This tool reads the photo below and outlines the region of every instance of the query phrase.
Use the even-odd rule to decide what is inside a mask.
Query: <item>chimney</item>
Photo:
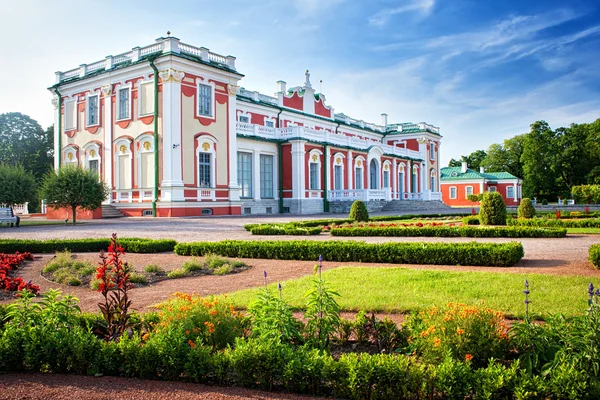
[[[484,174],[483,173],[485,172],[485,168],[481,166],[480,167],[480,173]]]
[[[382,113],[381,116],[381,124],[385,127],[383,128],[387,128],[388,122],[388,115],[386,113]]]
[[[277,84],[277,91],[280,93],[285,93],[286,91],[286,82],[281,80],[280,80],[276,82]]]
[[[462,162],[462,166],[461,171],[462,173],[466,173],[467,171],[467,162]]]

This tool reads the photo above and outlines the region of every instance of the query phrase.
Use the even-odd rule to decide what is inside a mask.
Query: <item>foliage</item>
[[[583,185],[573,186],[571,189],[572,196],[576,203],[583,204],[596,204],[600,203],[600,185],[594,184],[596,185]]]
[[[482,164],[488,154],[483,150],[477,150],[466,156],[461,156],[460,160],[451,159],[448,165],[450,167],[461,167],[463,162],[467,162],[467,166],[472,169],[479,170],[480,166],[484,166]]]
[[[52,171],[48,173],[44,181],[40,190],[40,196],[47,201],[47,205],[56,209],[70,207],[72,212],[72,216],[73,224],[76,224],[76,212],[77,208],[92,211],[100,207],[102,202],[106,199],[110,192],[108,186],[103,182],[99,178],[95,172],[78,166],[63,166],[57,171]]]
[[[595,268],[600,269],[600,244],[595,244],[590,246],[589,251],[589,259]]]
[[[482,197],[479,214],[481,225],[506,225],[506,208],[501,194],[497,192],[486,192]]]
[[[250,230],[253,235],[292,235],[301,236],[312,235],[316,235],[320,234],[322,230],[320,227],[310,228],[299,227],[291,226],[288,224],[283,225],[269,224],[259,224]]]
[[[64,250],[74,252],[91,252],[106,251],[110,245],[110,239],[97,238],[91,239],[60,239],[40,240],[18,239],[0,239],[0,252],[22,252],[26,251],[34,253],[52,253]],[[171,251],[173,250],[177,242],[171,239],[162,239],[128,238],[121,238],[118,243],[123,247],[125,251],[133,253],[153,253]]]
[[[349,215],[349,219],[355,221],[369,221],[369,214],[366,206],[363,201],[359,200],[355,200],[352,204]]]
[[[504,322],[504,317],[502,313],[483,306],[470,306],[459,303],[448,303],[444,308],[432,307],[411,316],[405,326],[410,336],[408,340],[411,349],[424,359],[435,364],[448,356],[457,361],[469,361],[475,366],[485,366],[490,358],[503,358],[509,348],[508,329]]]
[[[10,206],[17,204],[22,204],[26,202],[35,203],[36,197],[36,183],[34,177],[24,169],[23,165],[16,165],[14,166],[0,163],[0,204],[4,204]]]
[[[306,308],[306,312],[304,316],[307,321],[306,325],[307,341],[315,347],[325,350],[329,349],[330,340],[334,335],[340,324],[340,307],[336,300],[339,294],[330,288],[322,278],[320,265],[316,265],[318,272],[318,278],[313,279],[311,288],[305,295],[307,299]]]
[[[144,271],[147,273],[163,273],[164,271],[161,267],[155,264],[149,264],[144,267]]]
[[[0,164],[13,166],[18,165],[22,165],[28,173],[33,175],[36,181],[40,181],[47,172],[51,170],[53,165],[54,139],[54,129],[52,126],[44,131],[38,122],[26,115],[16,112],[0,114]]]
[[[62,284],[67,284],[71,286],[79,286],[82,282],[82,280],[88,279],[93,275],[96,270],[89,261],[78,261],[74,259],[69,251],[66,250],[62,252],[57,252],[54,258],[43,267],[42,273],[48,274],[52,281]]]
[[[483,196],[483,194],[471,194],[467,196],[467,200],[468,200],[475,203],[476,202],[480,202]]]
[[[542,218],[522,219],[513,219],[511,218],[507,219],[507,224],[513,226],[521,226],[544,227],[580,228],[596,228],[600,227],[600,218],[565,219],[561,218],[557,219]]]
[[[388,225],[384,227],[349,227],[331,228],[331,236],[378,236],[401,237],[487,237],[532,238],[565,237],[567,232],[565,228],[536,228],[530,227],[504,226],[482,227],[469,225],[461,226],[433,226],[411,227],[400,227]],[[473,220],[478,221],[478,218],[469,218],[468,223]]]
[[[526,135],[517,135],[512,138],[504,140],[503,144],[493,144],[488,147],[486,158],[481,162],[481,166],[485,167],[488,171],[504,171],[522,179],[523,175],[523,166],[521,160]]]
[[[463,217],[462,220],[463,225],[480,225],[480,220],[479,216],[473,216],[475,215],[471,216]]]
[[[533,204],[529,198],[523,198],[520,203],[519,207],[518,208],[518,217],[521,218],[529,219],[534,217],[536,213],[535,206],[534,208]]]
[[[281,297],[281,289],[279,296],[275,295],[271,289],[263,288],[260,291],[255,302],[248,307],[248,311],[252,319],[252,327],[251,336],[260,340],[266,343],[276,343],[297,344],[302,341],[300,333],[301,323],[294,318],[291,308]]]
[[[31,253],[18,253],[14,254],[4,254],[0,253],[0,290],[12,292],[20,292],[24,290],[33,294],[37,294],[40,289],[39,287],[30,281],[25,283],[21,277],[11,277],[12,273],[26,260],[33,260]]]
[[[401,264],[472,265],[499,266],[511,266],[520,261],[524,254],[523,246],[519,242],[497,243],[481,243],[475,242],[463,243],[369,243],[350,241],[243,241],[228,240],[219,242],[198,242],[180,243],[175,246],[175,252],[179,255],[192,255],[199,256],[209,253],[213,253],[228,257],[298,260],[316,260],[321,254],[324,259],[332,261],[379,262]]]
[[[131,300],[129,300],[128,292],[133,286],[130,281],[130,269],[127,263],[123,262],[124,250],[119,244],[116,233],[112,235],[111,244],[108,249],[109,256],[108,257],[102,252],[100,256],[100,264],[97,269],[96,279],[100,280],[98,290],[104,298],[104,302],[98,304],[104,320],[98,333],[102,335],[107,341],[118,341],[125,331],[131,327],[129,309],[131,305]]]

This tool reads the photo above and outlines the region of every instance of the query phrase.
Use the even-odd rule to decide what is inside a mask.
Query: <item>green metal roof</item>
[[[445,167],[440,169],[441,180],[480,180],[484,179],[491,180],[495,180],[518,179],[517,177],[507,172],[487,172],[481,173],[477,171],[467,168],[466,172],[463,173],[461,167]]]

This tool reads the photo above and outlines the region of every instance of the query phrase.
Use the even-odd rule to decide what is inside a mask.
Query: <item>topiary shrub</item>
[[[355,200],[352,205],[350,210],[349,219],[356,221],[369,221],[369,214],[366,206],[363,201],[359,200]]]
[[[521,218],[530,219],[534,217],[536,213],[535,207],[533,205],[530,199],[528,198],[523,198],[520,203],[519,207],[518,208],[518,217]]]
[[[549,204],[548,203],[547,199],[542,199],[541,204],[545,206]]]
[[[506,208],[501,194],[497,192],[486,192],[481,201],[479,216],[482,225],[506,225],[506,220],[507,216],[506,212]]]

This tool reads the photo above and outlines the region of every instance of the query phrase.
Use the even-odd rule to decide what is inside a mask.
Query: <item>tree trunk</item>
[[[72,220],[73,225],[76,225],[76,210],[77,206],[76,205],[72,205]]]

